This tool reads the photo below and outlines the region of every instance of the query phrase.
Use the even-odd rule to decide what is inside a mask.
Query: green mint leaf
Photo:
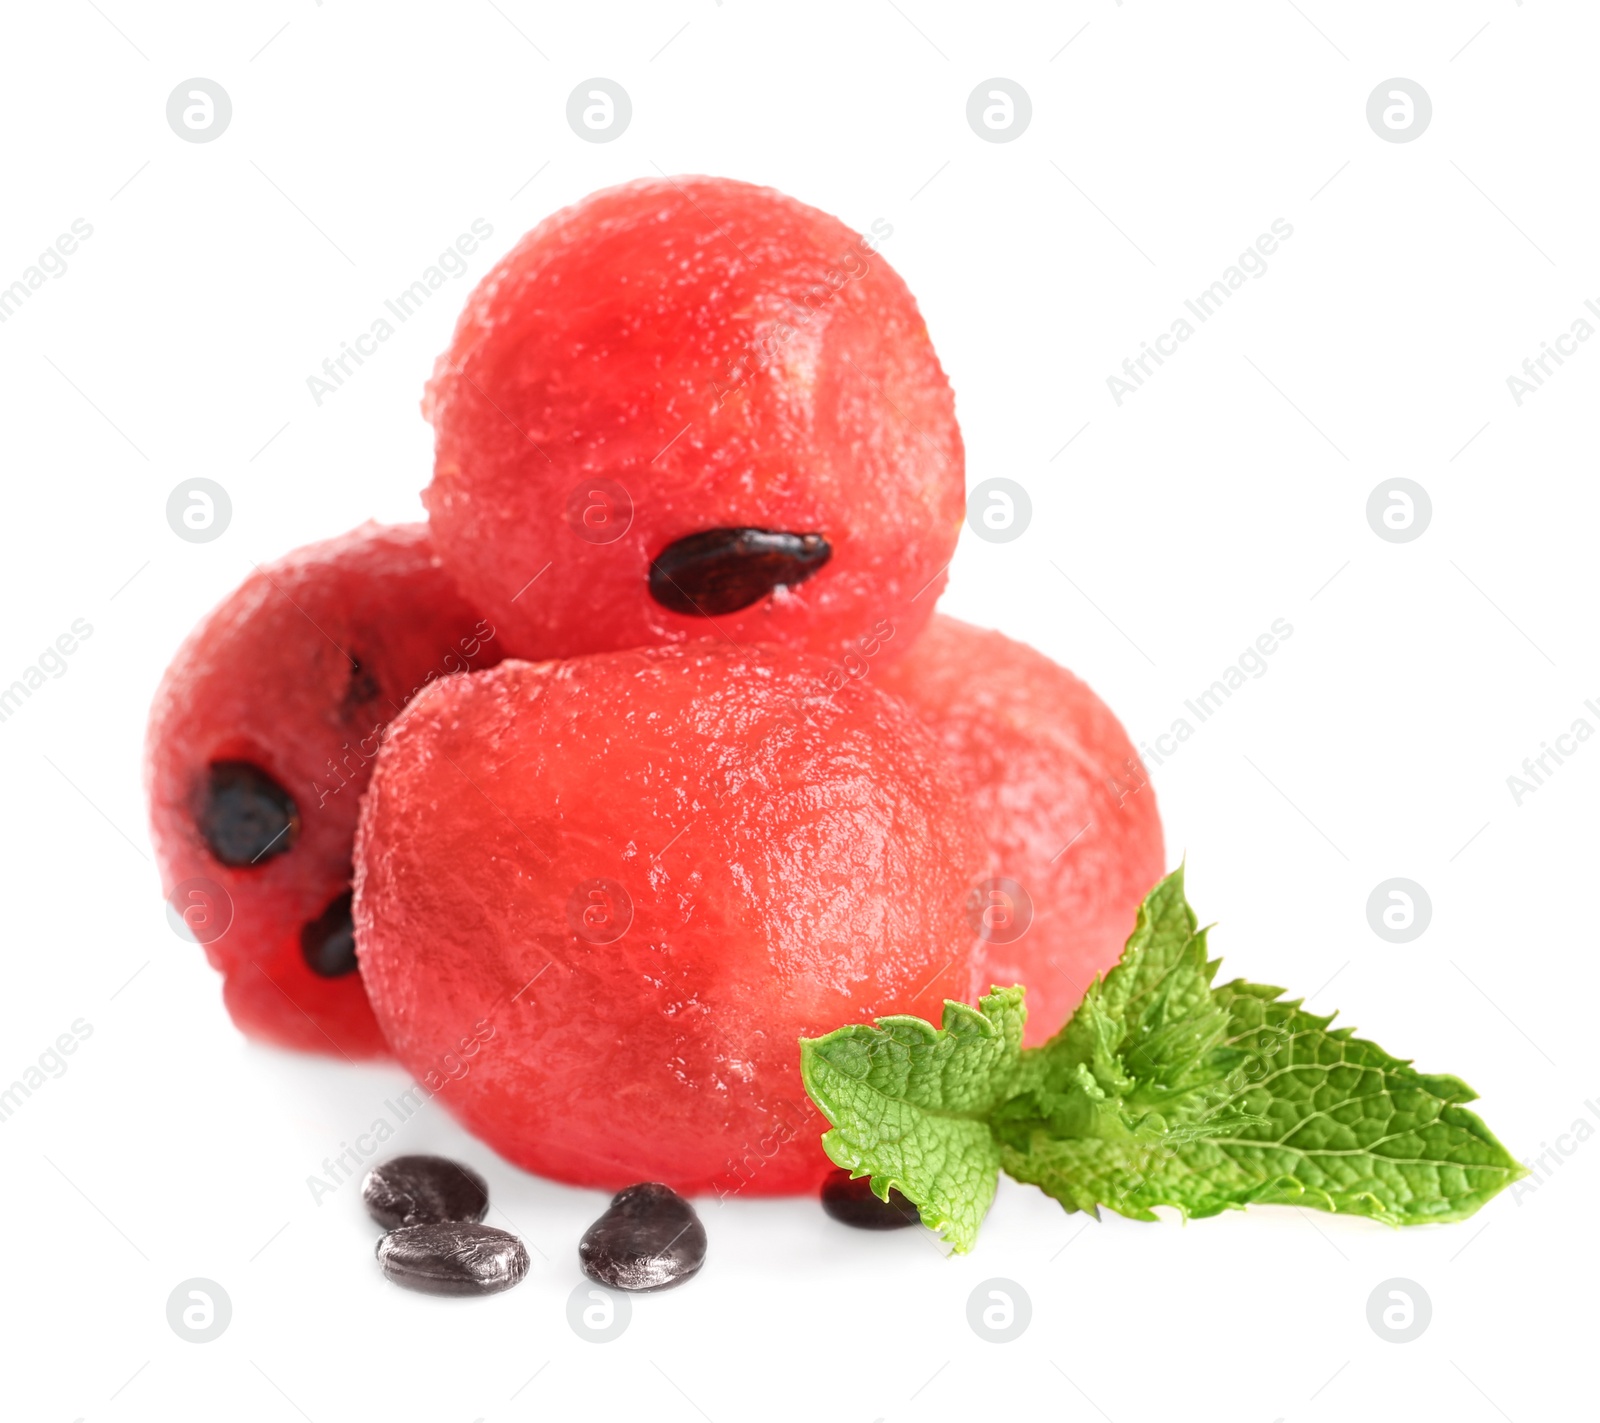
[[[1182,1145],[1264,1121],[1230,1105],[1231,1081],[1247,1054],[1228,1045],[1229,1016],[1210,986],[1218,965],[1207,957],[1206,938],[1185,898],[1182,868],[1163,879],[1146,897],[1119,964],[1090,987],[1071,1021],[1045,1047],[1025,1053],[1016,1092],[996,1110],[991,1122],[1006,1173],[1040,1187],[1070,1209],[1092,1211],[1107,1203],[1135,1218],[1153,1220],[1145,1195],[1155,1163],[1168,1159]]]
[[[1087,1069],[1103,1092],[1134,1116],[1151,1112],[1196,1115],[1216,1096],[1215,1087],[1242,1056],[1221,1047],[1228,1031],[1228,1013],[1214,999],[1211,986],[1218,964],[1207,959],[1206,936],[1185,900],[1181,867],[1157,884],[1143,903],[1119,964],[1090,987],[1070,1022],[1043,1048],[1028,1054],[1019,1087],[1046,1114],[1065,1105],[1052,1098],[1075,1096],[1082,1069]],[[1026,1118],[1028,1105],[1018,1102],[1007,1109],[1012,1118]]]
[[[1021,1059],[1021,1036],[1026,1014],[1022,988],[992,990],[975,1008],[947,1000],[941,1029],[911,1015],[881,1018],[875,1026],[849,1025],[818,1039],[801,1039],[801,1070],[805,1088],[832,1125],[822,1141],[829,1158],[857,1176],[870,1175],[873,1192],[885,1200],[892,1185],[918,1206],[924,1223],[940,1231],[958,1253],[970,1249],[995,1194],[1000,1152],[987,1121],[1011,1091]]]
[[[1232,1075],[1230,1095],[1207,1117],[1204,1136],[1166,1144],[1141,1165],[1147,1178],[1128,1182],[1124,1200],[1138,1214],[1157,1204],[1170,1204],[1195,1217],[1256,1202],[1292,1204],[1369,1217],[1395,1225],[1454,1221],[1467,1217],[1526,1171],[1465,1104],[1477,1095],[1456,1077],[1423,1074],[1347,1029],[1280,997],[1283,990],[1235,981],[1214,991],[1229,1016],[1228,1045],[1245,1053],[1245,1064]],[[1104,1202],[1121,1211],[1117,1197]]]
[[[1211,987],[1217,963],[1205,958],[1205,938],[1184,898],[1181,870],[1160,882],[1147,898],[1120,964],[1092,987],[1073,1020],[1018,1075],[1024,1089],[998,1110],[993,1123],[1007,1174],[1039,1186],[1071,1209],[1091,1211],[1102,1205],[1137,1219],[1151,1220],[1154,1205],[1172,1205],[1192,1217],[1256,1202],[1298,1204],[1401,1224],[1462,1219],[1524,1172],[1478,1117],[1462,1106],[1476,1095],[1457,1078],[1419,1074],[1406,1062],[1281,998],[1282,990],[1237,982]],[[1111,1059],[1121,1075],[1092,1068],[1104,1098],[1094,1101],[1080,1077],[1083,1064]]]
[[[889,1018],[801,1042],[805,1086],[833,1125],[823,1143],[833,1161],[871,1179],[880,1198],[896,1185],[959,1250],[969,1249],[994,1193],[997,1169],[1039,1187],[1071,1210],[1109,1209],[1145,1221],[1163,1204],[1198,1218],[1254,1203],[1295,1204],[1404,1224],[1460,1220],[1526,1172],[1466,1105],[1476,1095],[1456,1077],[1425,1074],[1272,988],[1237,981],[1214,987],[1217,966],[1186,900],[1181,867],[1148,894],[1119,964],[1091,986],[1070,1022],[1046,1046],[1021,1051],[1022,989],[992,990],[977,1010],[947,1002],[942,1031],[912,1017]]]

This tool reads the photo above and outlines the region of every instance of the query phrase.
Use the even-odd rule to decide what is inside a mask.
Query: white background
[[[148,698],[181,636],[257,562],[368,518],[415,519],[431,461],[419,390],[472,282],[538,218],[596,188],[661,170],[765,181],[861,226],[893,223],[883,251],[916,292],[957,393],[972,482],[1005,474],[1031,491],[1034,524],[1009,546],[963,537],[944,607],[1034,643],[1085,676],[1146,741],[1278,617],[1294,636],[1154,777],[1169,840],[1228,972],[1289,986],[1425,1069],[1462,1074],[1512,1151],[1532,1160],[1600,1096],[1592,890],[1600,742],[1590,742],[1518,806],[1505,779],[1600,696],[1593,626],[1596,341],[1518,407],[1505,379],[1600,297],[1594,170],[1600,22],[1581,4],[1073,1],[1051,6],[676,0],[632,7],[473,0],[431,7],[299,1],[221,6],[68,1],[6,8],[4,285],[78,217],[95,233],[0,332],[7,486],[0,684],[82,617],[95,633],[0,731],[9,904],[0,1081],[20,1072],[78,1017],[94,1029],[69,1066],[0,1127],[6,1228],[1,1407],[26,1420],[397,1417],[450,1423],[552,1416],[952,1418],[1039,1408],[1069,1420],[1575,1417],[1588,1399],[1600,1145],[1574,1142],[1541,1183],[1457,1226],[1406,1230],[1276,1208],[1190,1224],[1092,1223],[1006,1182],[974,1254],[947,1261],[921,1231],[876,1238],[832,1225],[811,1200],[706,1204],[710,1260],[689,1288],[640,1300],[615,1344],[584,1343],[565,1322],[578,1236],[604,1198],[522,1176],[428,1108],[399,1142],[475,1162],[535,1256],[525,1284],[487,1302],[430,1301],[384,1284],[354,1186],[313,1205],[305,1178],[375,1117],[404,1075],[248,1046],[231,1028],[201,953],[167,928],[145,831],[138,761]],[[305,380],[477,217],[495,229],[469,271],[318,408]],[[1105,380],[1279,217],[1295,232],[1243,291],[1119,408]],[[193,1275],[220,1281],[234,1302],[231,1328],[203,1347],[176,1338],[163,1312],[172,1286]],[[213,544],[180,542],[163,517],[174,484],[204,474],[231,491],[233,525]],[[629,90],[633,124],[614,144],[582,143],[564,121],[567,94],[595,74]],[[165,123],[167,94],[196,74],[224,85],[235,113],[217,142],[181,143]],[[1423,883],[1434,905],[1428,932],[1396,947],[1367,927],[1366,896],[1391,875]],[[997,74],[1030,92],[1033,123],[1014,143],[982,143],[965,121],[968,93]],[[1364,517],[1370,490],[1402,474],[1430,491],[1433,522],[1414,543],[1383,542]],[[1365,121],[1367,94],[1394,75],[1426,87],[1434,119],[1415,143],[1382,142]],[[1022,1284],[1034,1318],[1016,1343],[984,1343],[966,1324],[967,1295],[990,1276]],[[1367,1326],[1367,1296],[1390,1276],[1421,1283],[1434,1304],[1428,1332],[1397,1346]]]

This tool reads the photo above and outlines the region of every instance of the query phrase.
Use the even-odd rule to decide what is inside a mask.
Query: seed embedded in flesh
[[[274,778],[249,761],[217,761],[209,766],[204,801],[199,813],[199,829],[213,855],[223,864],[232,867],[253,867],[290,850],[299,838],[301,820],[294,799]]]
[[[618,1192],[607,1209],[584,1234],[579,1246],[580,1265],[587,1276],[600,1284],[628,1291],[651,1291],[673,1287],[691,1278],[703,1265],[707,1244],[704,1228],[690,1202],[660,1183],[641,1183]]]
[[[871,1190],[869,1176],[852,1179],[849,1172],[842,1169],[829,1174],[821,1189],[822,1206],[829,1216],[851,1227],[872,1230],[892,1230],[920,1224],[920,1215],[916,1206],[899,1191],[891,1186],[888,1201],[880,1200]]]
[[[526,1276],[530,1263],[526,1249],[514,1235],[500,1229],[473,1222],[456,1221],[401,1227],[380,1238],[375,1253],[385,1276],[394,1283],[431,1295],[474,1296],[497,1293],[513,1287]]]
[[[374,675],[359,659],[351,656],[349,676],[341,708],[345,714],[350,714],[380,696],[381,689]]]
[[[373,1218],[390,1230],[417,1225],[453,1222],[480,1222],[488,1210],[488,1185],[477,1172],[460,1163],[439,1156],[420,1154],[396,1157],[371,1169],[362,1183],[362,1198]]]
[[[833,550],[824,534],[781,532],[748,527],[721,527],[701,531],[673,541],[653,560],[649,574],[649,591],[656,602],[674,612],[692,616],[718,616],[749,607],[779,587],[793,586],[811,577],[827,563]]]
[[[308,922],[301,927],[300,940],[303,957],[312,971],[320,977],[337,978],[356,971],[358,967],[355,945],[352,911],[353,893],[346,891],[334,899],[317,919]]]

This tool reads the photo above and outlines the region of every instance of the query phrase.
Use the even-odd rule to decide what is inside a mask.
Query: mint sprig
[[[1145,1221],[1163,1204],[1198,1218],[1254,1203],[1294,1204],[1403,1224],[1464,1219],[1525,1171],[1465,1104],[1476,1095],[1456,1077],[1426,1074],[1270,988],[1238,980],[1215,987],[1217,967],[1185,896],[1181,867],[1147,895],[1118,966],[1093,983],[1069,1023],[1043,1048],[1022,1049],[1023,988],[992,989],[976,1008],[946,1001],[942,1027],[900,1015],[800,1041],[805,1088],[832,1125],[822,1140],[828,1155],[886,1199],[892,1185],[961,1253],[972,1248],[1001,1171],[1039,1187],[1070,1210],[1110,1210]]]

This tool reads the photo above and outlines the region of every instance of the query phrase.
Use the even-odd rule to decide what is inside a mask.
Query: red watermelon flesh
[[[978,912],[991,915],[980,949],[983,983],[1027,987],[1027,1044],[1043,1043],[1064,1024],[1094,977],[1117,964],[1141,900],[1165,871],[1163,833],[1156,801],[1125,730],[1106,704],[1074,674],[1024,644],[939,614],[901,661],[874,675],[878,686],[903,698],[937,735],[954,759],[990,848],[990,879],[1020,886],[1031,906],[1031,923],[1006,920],[1016,893],[998,882]]]
[[[830,694],[827,663],[789,649],[714,642],[522,664],[437,684],[415,700],[387,738],[361,817],[355,914],[363,977],[394,1053],[472,1131],[517,1165],[567,1182],[610,1189],[649,1179],[685,1192],[776,1194],[815,1190],[831,1168],[818,1143],[825,1124],[809,1105],[798,1071],[798,1038],[896,1012],[938,1017],[943,997],[970,998],[975,986],[965,902],[984,854],[951,764],[926,730],[894,699],[860,684]]]
[[[360,800],[387,730],[411,696],[430,681],[499,660],[497,630],[462,599],[434,556],[426,525],[366,525],[344,536],[306,547],[256,571],[197,627],[180,649],[155,696],[147,736],[146,769],[153,839],[164,886],[224,977],[224,1002],[244,1033],[282,1046],[358,1059],[387,1054],[356,969],[350,913],[353,844]]]

